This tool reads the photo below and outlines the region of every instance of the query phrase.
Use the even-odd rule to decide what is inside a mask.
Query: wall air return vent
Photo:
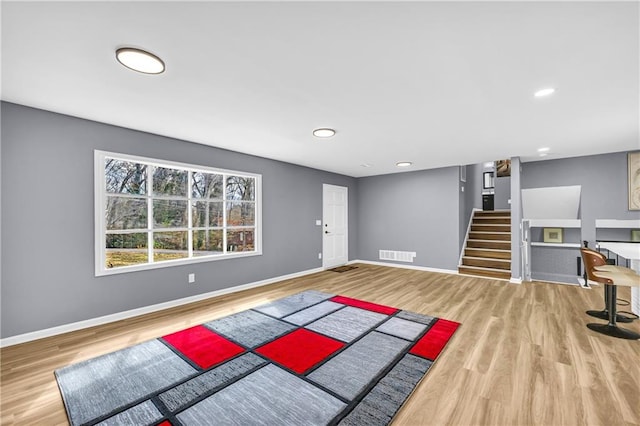
[[[413,261],[416,256],[416,252],[399,251],[383,250],[379,250],[379,260],[388,260],[413,263]]]

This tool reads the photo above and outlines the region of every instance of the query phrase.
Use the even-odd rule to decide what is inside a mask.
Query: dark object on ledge
[[[494,194],[483,194],[482,196],[483,210],[486,211],[493,211],[494,209]]]

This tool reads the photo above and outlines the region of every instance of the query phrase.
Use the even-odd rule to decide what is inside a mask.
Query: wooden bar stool
[[[604,284],[604,299],[605,305],[604,310],[590,310],[586,311],[587,314],[594,317],[605,320],[609,320],[609,307],[611,304],[609,299],[610,293],[608,287],[612,284],[611,280],[595,276],[593,273],[594,272],[594,268],[604,266],[611,266],[606,263],[607,258],[601,253],[583,246],[580,250],[585,267],[586,279],[595,282]],[[622,323],[629,323],[633,321],[633,319],[616,313],[616,321]],[[617,266],[612,266],[617,270],[628,269]],[[616,302],[614,298],[614,304]]]
[[[630,330],[623,329],[617,326],[616,304],[617,296],[617,285],[633,287],[640,287],[640,276],[630,269],[617,267],[610,265],[594,266],[593,275],[599,278],[610,280],[612,284],[606,285],[608,293],[608,314],[609,312],[608,324],[602,324],[590,323],[586,326],[592,330],[603,334],[619,338],[635,340],[640,339],[640,334],[634,332]]]

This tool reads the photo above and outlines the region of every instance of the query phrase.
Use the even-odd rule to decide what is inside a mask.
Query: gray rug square
[[[306,326],[305,328],[315,331],[345,342],[350,342],[368,331],[388,316],[386,315],[357,308],[348,306],[316,321]]]
[[[314,386],[274,365],[269,364],[198,403],[177,415],[178,420],[185,426],[210,424],[229,425],[325,425],[345,407],[345,403]],[[277,394],[278,404],[272,402]]]
[[[61,392],[64,397],[71,425],[78,425],[108,414],[117,409],[170,385],[185,379],[197,371],[158,340],[153,340],[60,369],[55,372]]]
[[[246,347],[251,348],[258,346],[298,327],[273,318],[258,312],[248,310],[203,324],[212,330],[237,342]]]
[[[246,353],[246,354],[227,362],[192,379],[160,394],[159,398],[170,411],[174,412],[189,404],[208,392],[224,384],[231,382],[256,367],[268,363],[264,359],[252,353]]]
[[[111,426],[134,425],[151,425],[162,419],[163,415],[151,401],[147,400],[142,403],[111,417],[106,420],[96,424],[96,426]]]
[[[423,324],[394,317],[379,326],[376,330],[412,341],[416,339],[426,328],[427,326]]]
[[[268,303],[255,308],[253,309],[275,317],[280,318],[291,314],[295,312],[329,299],[335,295],[313,290],[309,290]]]
[[[327,388],[348,400],[353,400],[359,393],[363,391],[366,385],[383,371],[410,343],[406,340],[373,331],[356,342],[308,375],[309,379]]]
[[[298,325],[304,325],[313,321],[319,318],[344,307],[344,305],[330,301],[325,301],[283,318],[286,321]]]
[[[432,324],[437,318],[430,316],[416,313],[408,311],[401,311],[395,315],[396,317],[428,325]]]
[[[363,399],[339,424],[346,426],[359,426],[363,425],[380,426],[387,425],[414,388],[431,366],[432,362],[428,360],[407,354],[393,368]]]

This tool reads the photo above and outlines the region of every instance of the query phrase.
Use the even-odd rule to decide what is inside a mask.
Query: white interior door
[[[348,259],[348,188],[334,185],[323,184],[323,268],[330,268],[347,263]]]

